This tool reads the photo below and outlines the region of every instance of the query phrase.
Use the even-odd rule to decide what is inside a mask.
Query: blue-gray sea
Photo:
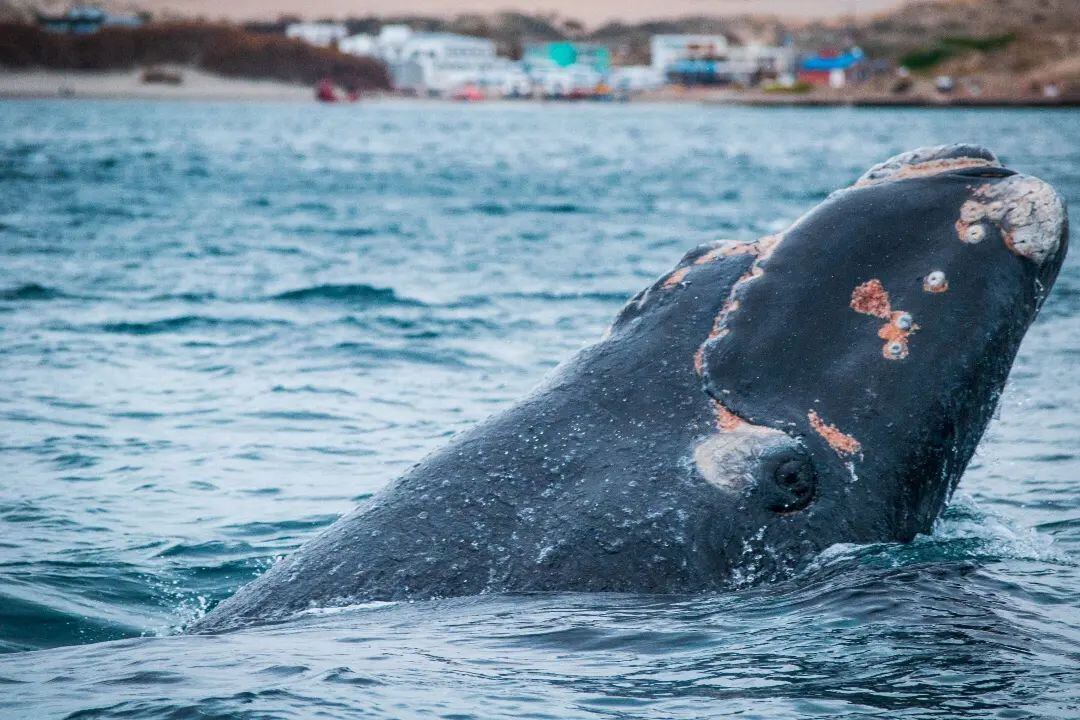
[[[1080,253],[1073,254],[1021,351],[999,411],[956,496],[933,533],[909,544],[833,547],[793,580],[728,594],[677,597],[569,594],[492,596],[308,612],[286,624],[213,637],[180,635],[182,628],[454,434],[511,403],[565,356],[599,336],[623,302],[699,242],[774,233],[875,161],[915,146],[961,140],[987,144],[1014,168],[1046,178],[1080,209],[1080,111],[765,109],[693,106],[366,104],[346,106],[59,101],[0,102],[0,716],[14,718],[1080,718]]]

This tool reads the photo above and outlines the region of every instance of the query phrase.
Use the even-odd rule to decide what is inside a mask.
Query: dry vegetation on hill
[[[0,0],[0,22],[32,22],[34,18],[34,13],[32,8],[26,3],[19,0]]]
[[[0,67],[69,70],[124,70],[161,64],[186,65],[227,77],[269,79],[308,84],[328,76],[341,86],[358,90],[383,89],[390,87],[385,67],[374,60],[347,55],[332,49],[320,48],[280,36],[256,35],[235,27],[192,22],[188,23],[157,23],[138,28],[107,28],[93,34],[70,35],[45,32],[32,25],[14,23],[0,24]]]
[[[918,71],[983,77],[993,82],[1055,82],[1080,92],[1080,0],[922,0],[861,25],[856,31],[856,39],[871,53],[889,57]]]

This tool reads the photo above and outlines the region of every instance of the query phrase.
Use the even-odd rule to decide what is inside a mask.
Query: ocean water
[[[458,431],[513,402],[561,359],[599,335],[624,301],[699,242],[773,233],[875,161],[910,147],[952,141],[986,143],[1012,167],[1047,179],[1080,208],[1080,111],[787,109],[669,106],[363,104],[355,106],[36,101],[0,103],[0,717],[157,718],[1077,718],[1080,712],[1080,258],[1074,253],[1022,348],[1001,407],[956,497],[932,534],[907,545],[833,547],[791,581],[715,596],[510,595],[312,611],[286,624],[214,637],[181,635],[183,627]]]

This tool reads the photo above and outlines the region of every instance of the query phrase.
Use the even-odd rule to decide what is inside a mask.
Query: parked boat
[[[316,99],[320,102],[325,102],[329,103],[338,102],[340,99],[334,86],[332,81],[327,78],[320,80],[316,87]]]

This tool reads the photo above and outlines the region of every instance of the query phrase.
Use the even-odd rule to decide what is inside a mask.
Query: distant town
[[[402,23],[385,24],[375,33],[351,33],[344,22],[294,22],[281,24],[280,32],[286,37],[320,48],[335,49],[343,54],[374,59],[386,67],[393,91],[413,96],[467,100],[530,98],[559,99],[624,99],[671,85],[787,89],[815,86],[842,88],[883,66],[872,64],[858,47],[825,48],[811,53],[798,49],[790,36],[781,45],[739,44],[724,34],[653,34],[649,39],[650,64],[614,65],[612,48],[602,43],[570,40],[526,42],[518,59],[500,56],[495,40],[465,34],[419,30]],[[138,28],[148,19],[134,14],[112,14],[98,7],[74,6],[62,15],[38,15],[39,26],[53,33],[88,34],[109,28]],[[329,79],[319,84],[319,99],[329,100],[348,96]]]
[[[651,63],[647,65],[612,65],[612,48],[596,42],[558,41],[526,43],[519,60],[499,56],[493,40],[451,33],[417,31],[404,24],[384,25],[377,34],[348,34],[344,25],[332,23],[295,23],[285,29],[286,36],[321,46],[335,45],[342,53],[378,59],[387,67],[395,90],[406,94],[472,100],[495,98],[596,99],[625,98],[673,84],[754,87],[770,84],[791,88],[800,82],[843,87],[860,69],[864,55],[856,48],[801,58],[793,45],[736,45],[721,34],[656,34],[650,38]]]
[[[216,31],[214,46],[218,66],[205,69],[229,75],[258,74],[250,59],[222,56],[252,54],[274,59],[274,79],[309,83],[317,99],[329,102],[356,99],[373,92],[468,101],[524,99],[567,100],[627,100],[635,98],[737,98],[767,102],[987,102],[1062,103],[1080,97],[1080,64],[1046,64],[1058,72],[1016,72],[1018,51],[1028,67],[1042,68],[1028,57],[1031,44],[1015,33],[924,36],[891,18],[876,24],[792,27],[740,18],[727,23],[719,19],[605,27],[590,33],[566,20],[558,27],[549,20],[503,14],[497,21],[450,22],[422,18],[396,20],[308,21],[287,18]],[[205,23],[155,22],[148,14],[114,13],[95,6],[74,6],[59,14],[35,13],[32,25],[47,38],[35,41],[27,36],[23,45],[59,43],[56,50],[7,51],[0,36],[0,66],[69,66],[98,69],[79,55],[103,55],[85,37],[97,35],[109,39],[153,29],[162,48],[183,46],[188,51],[154,51],[152,42],[127,42],[144,55],[131,60],[143,64],[144,83],[182,84],[185,63],[202,62],[206,52],[192,52],[193,43],[212,26]],[[279,67],[287,56],[305,67],[302,73]],[[0,25],[0,35],[12,32],[13,24]],[[1069,41],[1080,47],[1075,26]],[[700,26],[701,32],[671,32]],[[896,26],[891,37],[881,28]]]

